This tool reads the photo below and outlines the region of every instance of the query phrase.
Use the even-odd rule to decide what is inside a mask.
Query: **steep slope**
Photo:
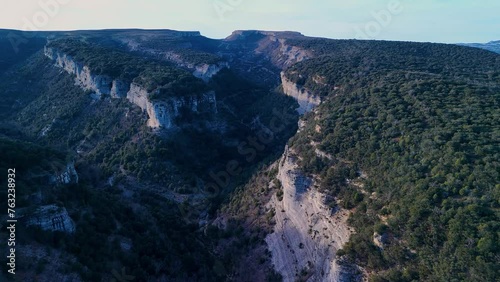
[[[294,32],[236,31],[224,40],[213,40],[196,33],[165,30],[106,30],[35,33],[17,56],[10,58],[11,52],[0,53],[0,107],[0,147],[8,153],[3,168],[13,164],[22,169],[19,175],[27,188],[19,197],[19,208],[24,216],[19,259],[28,262],[18,270],[27,282],[38,276],[46,280],[108,281],[123,268],[141,281],[353,281],[365,279],[376,281],[494,281],[498,276],[499,175],[498,116],[500,85],[500,57],[492,52],[453,45],[309,38]],[[9,38],[0,32],[0,46],[9,46]],[[52,252],[59,260],[42,260]]]
[[[342,208],[332,209],[325,204],[325,196],[314,187],[314,180],[306,176],[298,167],[295,154],[287,149],[278,165],[278,173],[277,177],[282,187],[280,193],[274,195],[269,204],[270,208],[275,210],[275,216],[276,224],[273,232],[266,237],[266,241],[272,254],[274,267],[283,277],[283,281],[296,281],[298,276],[308,281],[355,281],[359,279],[360,273],[355,267],[344,264],[336,259],[336,252],[343,247],[349,239],[352,232],[346,223],[350,213]]]
[[[110,77],[111,70],[101,69],[97,66],[90,67],[72,58],[72,54],[67,54],[57,48],[71,51],[69,45],[76,44],[72,42],[59,42],[49,44],[44,50],[45,56],[54,61],[55,65],[63,69],[70,74],[75,76],[75,83],[86,91],[92,91],[91,96],[95,99],[100,99],[104,94],[116,98],[126,98],[147,113],[149,117],[148,126],[154,128],[162,128],[169,129],[175,127],[174,120],[179,118],[183,109],[189,115],[202,114],[213,114],[217,112],[215,95],[214,91],[203,93],[195,93],[207,88],[197,81],[187,77],[180,72],[176,72],[171,69],[157,65],[140,67],[141,61],[124,55],[122,59],[118,54],[112,54],[113,60],[126,60],[130,64],[140,65],[134,70],[130,70],[130,66],[123,66],[122,70],[117,71],[122,74],[126,70],[137,73],[139,77],[134,78],[129,77],[117,78]],[[181,97],[168,97],[163,85],[150,86],[151,82],[145,81],[140,81],[139,76],[143,76],[154,69],[160,76],[155,78],[168,85],[168,91],[175,93],[180,92],[175,84],[189,84],[191,88],[182,91],[188,92],[189,96],[185,95]],[[101,57],[106,50],[83,44],[76,43],[78,51],[75,56],[81,56],[83,61],[85,57],[79,54],[83,50],[89,52],[100,52]],[[173,77],[183,82],[174,81]],[[99,60],[110,59],[105,57]],[[101,74],[95,75],[96,71]]]
[[[255,167],[264,159],[280,150],[294,131],[293,126],[274,132],[270,140],[266,134],[265,143],[260,143],[267,126],[278,112],[296,121],[292,100],[283,95],[252,84],[227,69],[222,70],[207,81],[197,78],[183,66],[128,51],[107,38],[122,31],[51,33],[48,44],[44,35],[38,34],[45,44],[37,47],[37,51],[9,66],[0,78],[3,112],[2,133],[40,144],[41,148],[56,148],[63,153],[65,161],[53,167],[52,173],[42,172],[41,191],[20,195],[19,208],[25,213],[22,245],[27,247],[20,250],[20,260],[31,262],[18,270],[28,281],[39,275],[50,281],[51,277],[88,281],[110,281],[113,271],[126,267],[132,276],[156,279],[210,281],[220,280],[225,274],[217,270],[218,260],[211,252],[211,243],[200,230],[236,185],[246,181]],[[223,182],[213,176],[236,162],[239,172]],[[58,252],[63,260],[46,261],[42,258],[49,252]],[[29,173],[37,173],[36,168],[29,168]]]
[[[313,91],[322,97],[322,103],[314,112],[305,117],[305,128],[292,139],[290,148],[298,153],[302,171],[319,176],[321,190],[332,198],[331,205],[349,209],[353,212],[348,222],[355,230],[348,243],[337,255],[366,268],[372,275],[373,281],[410,281],[415,280],[448,281],[454,280],[493,281],[499,275],[494,261],[499,249],[493,242],[497,240],[498,224],[498,164],[496,157],[499,153],[497,143],[498,130],[496,109],[500,102],[499,56],[490,52],[448,45],[388,42],[355,42],[349,47],[349,41],[303,41],[302,46],[318,46],[325,55],[295,65],[286,72],[288,78]],[[325,77],[324,84],[318,84],[316,77]],[[349,60],[342,56],[349,52]],[[457,222],[462,222],[460,231]]]
[[[312,57],[311,51],[304,48],[301,48],[289,43],[291,39],[302,38],[306,37],[297,32],[277,32],[250,30],[248,31],[236,31],[230,36],[223,40],[218,48],[218,53],[229,61],[232,68],[238,73],[255,83],[273,87],[280,84],[280,72],[285,69],[296,63]]]
[[[162,60],[171,62],[180,67],[190,70],[193,75],[206,81],[208,81],[221,70],[229,67],[228,63],[214,53],[215,45],[217,41],[204,37],[198,32],[189,32],[165,31],[151,32],[132,31],[120,33],[114,36],[114,40],[122,44],[125,44],[127,49],[131,51],[136,52]]]

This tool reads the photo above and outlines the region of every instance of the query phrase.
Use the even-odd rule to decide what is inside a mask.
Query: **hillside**
[[[325,48],[324,56],[297,64],[287,71],[287,76],[324,98],[323,103],[311,114],[305,117],[305,128],[291,140],[291,148],[298,152],[304,171],[319,177],[321,190],[338,201],[334,204],[354,211],[348,223],[357,230],[340,254],[371,271],[380,272],[375,281],[454,281],[494,281],[499,275],[495,256],[498,252],[498,186],[499,172],[498,121],[500,57],[492,53],[459,47],[432,44],[386,42],[360,43],[357,48],[345,48],[345,42],[331,41],[331,51]],[[338,53],[350,52],[349,60]],[[324,78],[320,84],[316,78]]]
[[[480,49],[453,45],[406,42],[339,40],[307,37],[297,32],[237,31],[223,40],[208,39],[196,31],[116,30],[31,33],[29,39],[13,49],[10,37],[24,38],[23,32],[0,30],[0,129],[0,146],[5,157],[0,164],[5,169],[14,165],[19,172],[18,206],[23,227],[19,229],[19,276],[25,280],[109,281],[124,270],[138,281],[494,281],[498,279],[500,186],[499,151],[500,55]],[[3,229],[0,240],[9,235]]]
[[[464,43],[460,44],[460,45],[472,47],[479,48],[491,51],[496,53],[500,53],[500,41],[490,41],[492,42],[484,43]]]

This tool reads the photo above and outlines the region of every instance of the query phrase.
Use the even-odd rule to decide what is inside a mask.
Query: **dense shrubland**
[[[415,280],[438,281],[493,281],[498,278],[500,190],[499,144],[500,56],[484,51],[464,47],[414,43],[382,42],[326,41],[322,43],[311,41],[302,44],[327,55],[295,65],[288,72],[290,77],[316,91],[326,98],[316,114],[306,116],[308,126],[290,141],[302,157],[301,164],[307,172],[321,175],[321,189],[333,197],[337,197],[341,205],[354,211],[349,223],[358,230],[340,254],[370,270],[379,272],[372,281],[410,281]],[[389,239],[383,250],[376,247],[372,240],[375,232],[386,235]],[[330,160],[316,156],[311,140],[319,143],[318,148],[334,157]],[[327,82],[323,85],[316,83],[313,77],[324,77]],[[338,55],[351,54],[347,59]]]

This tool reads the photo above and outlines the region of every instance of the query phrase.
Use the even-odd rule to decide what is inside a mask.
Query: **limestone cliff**
[[[78,174],[75,168],[74,163],[68,163],[63,171],[59,172],[52,176],[51,175],[50,182],[52,183],[61,185],[65,185],[73,183],[78,183],[79,179]]]
[[[67,210],[63,207],[59,207],[55,205],[49,205],[40,207],[34,213],[28,217],[27,225],[38,225],[41,229],[51,231],[59,231],[69,233],[75,233],[75,225],[73,221],[69,216]]]
[[[128,49],[132,51],[139,52],[156,57],[163,60],[171,62],[175,64],[179,67],[185,68],[191,71],[193,75],[205,81],[205,82],[209,81],[212,77],[225,68],[230,68],[229,63],[224,61],[220,61],[216,63],[209,64],[205,63],[195,63],[184,57],[179,54],[179,51],[166,50],[159,48],[144,47],[144,42],[139,41],[135,39],[127,38],[121,38],[120,41],[128,46]]]
[[[112,89],[114,88],[113,97],[121,97],[122,93],[117,92],[127,90],[116,86],[121,85],[125,83],[113,80],[112,78],[106,75],[94,75],[88,66],[74,60],[74,58],[53,48],[45,47],[45,55],[54,61],[57,66],[63,69],[70,74],[75,75],[75,83],[84,89],[92,91],[99,97],[103,95],[111,95]]]
[[[265,54],[270,59],[273,64],[280,69],[285,69],[294,64],[313,57],[312,53],[306,49],[295,46],[288,43],[287,39],[298,38],[304,37],[301,33],[288,31],[282,32],[251,30],[236,30],[225,40],[230,42],[237,41],[254,41],[257,37],[257,42],[254,52],[257,54]]]
[[[299,108],[297,110],[301,115],[310,111],[316,106],[318,106],[321,102],[321,98],[318,96],[312,93],[307,89],[303,87],[298,85],[287,78],[284,72],[281,72],[281,78],[283,90],[285,94],[292,97],[296,99],[299,104]]]
[[[275,194],[269,203],[269,208],[274,209],[276,224],[273,232],[266,237],[266,241],[271,252],[274,267],[283,277],[283,281],[296,281],[301,275],[307,277],[307,281],[355,281],[360,278],[356,273],[355,267],[339,263],[336,257],[336,253],[349,239],[352,232],[347,224],[348,211],[341,209],[332,210],[324,204],[324,195],[315,189],[313,180],[302,173],[296,162],[296,158],[291,150],[287,148],[279,164],[278,179],[281,183],[283,191],[282,199]]]
[[[195,66],[194,68],[193,75],[196,77],[200,78],[205,81],[209,81],[209,80],[223,69],[225,68],[229,68],[229,64],[226,62],[218,62],[220,63],[212,64],[200,64]]]
[[[128,83],[122,80],[112,78],[106,75],[94,75],[89,67],[81,63],[76,61],[70,56],[52,48],[45,47],[45,55],[54,61],[56,66],[62,68],[68,73],[75,76],[75,83],[83,89],[92,91],[92,97],[100,98],[103,95],[108,95],[114,98],[126,98],[131,102],[135,104],[149,115],[148,126],[155,128],[163,128],[168,129],[174,127],[175,119],[181,116],[184,110],[196,114],[213,114],[217,113],[217,109],[215,93],[212,91],[204,93],[178,97],[169,97],[158,100],[151,100],[152,94],[159,94],[158,90],[149,92],[140,85],[133,83]],[[197,66],[195,72],[196,76],[205,80],[214,75],[226,65],[221,66],[205,65]]]
[[[212,114],[217,112],[217,107],[215,95],[215,92],[211,91],[203,94],[178,97],[167,98],[160,100],[150,100],[149,98],[151,94],[136,84],[131,84],[130,90],[127,94],[127,99],[131,102],[139,106],[142,110],[147,112],[149,117],[148,126],[155,128],[173,128],[176,117],[180,117],[183,109],[187,110],[195,114],[204,113]]]
[[[231,36],[227,37],[219,47],[218,53],[229,61],[233,70],[256,84],[274,88],[280,84],[280,72],[301,61],[314,57],[310,51],[298,46],[293,45],[293,39],[305,38],[303,35],[297,32],[279,32],[252,30],[234,31]]]

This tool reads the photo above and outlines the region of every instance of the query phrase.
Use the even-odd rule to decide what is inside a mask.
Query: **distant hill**
[[[458,45],[460,45],[472,47],[479,48],[491,51],[500,54],[500,40],[496,40],[498,41],[493,41],[486,43],[462,43]]]

